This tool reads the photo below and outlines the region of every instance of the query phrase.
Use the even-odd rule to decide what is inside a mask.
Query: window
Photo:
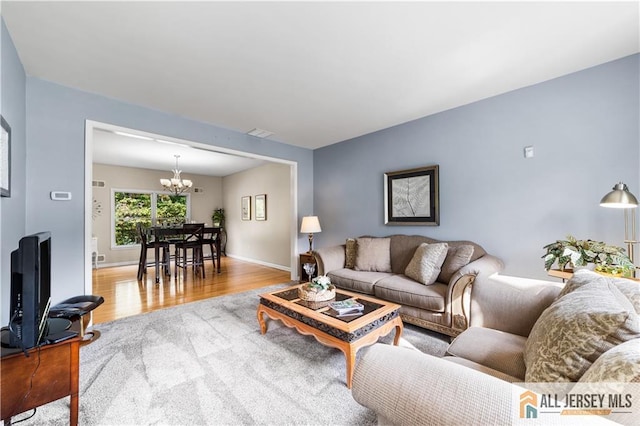
[[[113,222],[112,245],[116,247],[124,247],[139,244],[136,228],[139,223],[145,226],[157,225],[164,226],[184,223],[189,215],[189,195],[172,195],[161,193],[138,191],[129,191],[113,190]]]

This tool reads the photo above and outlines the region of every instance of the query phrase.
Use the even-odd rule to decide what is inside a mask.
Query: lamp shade
[[[638,201],[634,195],[629,191],[627,185],[621,182],[614,186],[612,191],[607,194],[602,198],[600,202],[600,206],[604,207],[613,208],[636,208],[638,205]]]
[[[307,216],[303,217],[300,231],[302,233],[317,233],[321,232],[320,224],[317,216]]]

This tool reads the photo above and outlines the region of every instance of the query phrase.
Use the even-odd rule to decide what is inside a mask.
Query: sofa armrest
[[[512,384],[469,368],[407,348],[380,344],[376,344],[367,349],[356,366],[353,379],[352,396],[360,404],[376,412],[379,423],[401,425],[431,424],[448,425],[479,424],[511,424],[514,414],[512,404]]]
[[[502,261],[496,257],[488,254],[466,265],[456,272],[451,278],[449,283],[446,306],[447,311],[451,314],[451,327],[458,332],[462,332],[470,326],[471,299],[471,293],[472,285],[478,277],[488,277],[502,270],[504,266]]]
[[[471,308],[471,326],[491,328],[527,337],[539,316],[556,298],[563,287],[562,283],[494,274],[488,277],[477,278],[472,289]]]
[[[344,268],[346,257],[345,251],[346,245],[341,245],[325,247],[317,249],[313,252],[317,263],[318,275],[325,275],[333,270]]]

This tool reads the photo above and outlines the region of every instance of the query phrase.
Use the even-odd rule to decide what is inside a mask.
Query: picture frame
[[[251,196],[244,196],[242,197],[241,198],[241,218],[243,221],[247,221],[251,220]]]
[[[430,166],[385,173],[384,178],[384,195],[385,225],[424,225],[439,226],[439,165]]]
[[[11,129],[4,117],[0,115],[1,130],[0,135],[0,196],[5,197],[11,197]]]
[[[267,198],[266,194],[260,194],[255,196],[255,221],[267,221],[267,206],[266,202]]]

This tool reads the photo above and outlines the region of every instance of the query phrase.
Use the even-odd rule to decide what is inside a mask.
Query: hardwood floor
[[[208,263],[204,279],[188,270],[186,282],[181,271],[176,281],[173,276],[162,276],[159,283],[155,283],[154,268],[148,268],[147,273],[142,281],[137,281],[137,265],[93,269],[93,294],[103,296],[106,301],[93,312],[93,323],[96,324],[168,307],[213,297],[242,292],[275,284],[290,282],[290,272],[226,257],[221,257],[221,274],[215,273],[212,266]]]

